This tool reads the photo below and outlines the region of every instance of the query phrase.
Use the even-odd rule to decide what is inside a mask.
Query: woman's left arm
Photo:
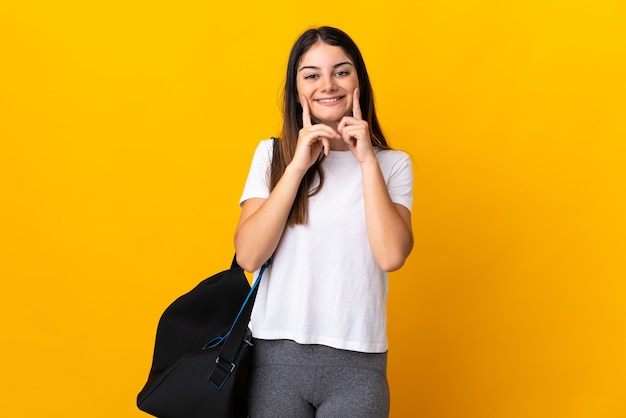
[[[413,237],[411,221],[411,212],[403,205],[394,203],[391,199],[377,159],[375,158],[361,164],[366,223],[368,238],[374,257],[380,267],[387,272],[398,270],[404,263],[413,248]]]
[[[361,166],[366,223],[368,238],[375,260],[382,269],[387,272],[398,270],[404,263],[413,248],[413,237],[411,221],[411,213],[408,208],[392,201],[383,175],[372,145],[367,122],[363,120],[359,102],[359,92],[356,88],[353,94],[353,117],[343,117],[338,126],[338,131]]]

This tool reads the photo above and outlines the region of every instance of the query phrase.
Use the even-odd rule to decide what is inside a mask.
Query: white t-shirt
[[[253,311],[250,326],[254,337],[262,339],[288,339],[303,344],[320,344],[340,349],[373,353],[386,351],[388,347],[386,334],[387,274],[376,263],[368,242],[363,201],[361,167],[351,152],[332,151],[322,162],[325,177],[323,186],[319,193],[309,198],[308,224],[286,228],[273,257],[272,266],[266,270],[260,285]],[[374,148],[392,200],[411,210],[413,179],[411,161],[406,153],[395,150],[383,150]],[[250,198],[267,198],[270,192],[268,171],[272,156],[273,140],[264,140],[256,149],[240,203]]]

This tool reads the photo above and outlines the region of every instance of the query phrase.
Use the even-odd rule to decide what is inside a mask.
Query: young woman
[[[274,258],[260,285],[250,324],[255,343],[249,398],[249,417],[387,417],[389,412],[389,394],[386,376],[387,351],[386,324],[387,274],[403,265],[413,246],[411,215],[413,177],[410,159],[404,152],[389,149],[377,119],[371,86],[361,53],[348,35],[336,28],[323,27],[303,32],[292,48],[288,63],[284,97],[284,123],[280,138],[262,141],[256,150],[241,200],[242,213],[234,236],[238,263],[247,271],[256,271],[269,257]]]

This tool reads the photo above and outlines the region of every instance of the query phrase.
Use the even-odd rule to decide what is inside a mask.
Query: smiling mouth
[[[339,97],[331,98],[317,99],[316,101],[321,104],[330,104],[335,103],[339,101],[345,97],[346,96],[343,96]]]

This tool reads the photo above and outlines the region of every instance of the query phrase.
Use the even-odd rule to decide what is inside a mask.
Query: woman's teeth
[[[340,100],[340,98],[331,98],[327,99],[318,99],[318,102],[321,103],[331,103],[336,102]]]

